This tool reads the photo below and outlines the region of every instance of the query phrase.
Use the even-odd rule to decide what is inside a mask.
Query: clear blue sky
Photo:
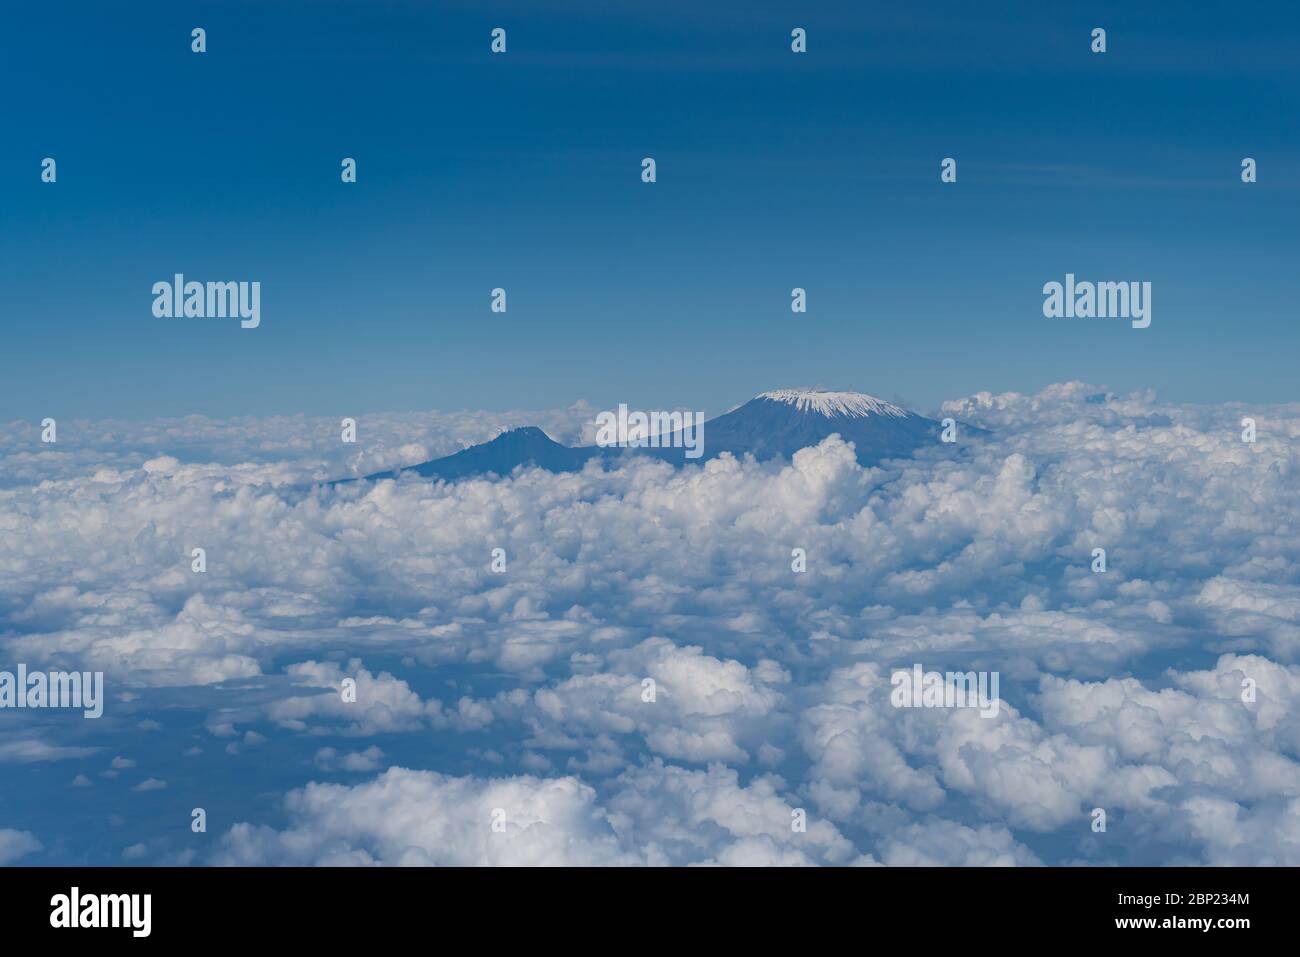
[[[8,6],[0,30],[0,418],[359,412],[390,409],[542,407],[589,401],[722,410],[764,389],[817,384],[872,392],[922,408],[978,389],[1023,391],[1073,378],[1199,401],[1297,399],[1300,172],[1300,14],[1293,3],[925,3],[542,3],[170,2]],[[1153,282],[1153,325],[1045,320],[1042,284],[1065,276]],[[231,321],[154,318],[150,286],[181,271],[190,279],[261,281],[262,327],[245,331]],[[808,288],[809,313],[789,312],[790,287]],[[341,157],[358,159],[359,183],[339,182]],[[958,158],[958,183],[938,182],[942,157]],[[1258,159],[1259,183],[1240,183],[1241,157]],[[489,31],[507,29],[509,53],[490,55]],[[508,289],[509,313],[488,311],[492,287]],[[791,27],[807,28],[809,53],[790,53]],[[58,184],[38,181],[42,157],[58,159]],[[1089,52],[1092,27],[1108,29],[1109,53]],[[192,27],[207,28],[209,53],[190,53]],[[657,158],[658,183],[640,183],[641,157]]]

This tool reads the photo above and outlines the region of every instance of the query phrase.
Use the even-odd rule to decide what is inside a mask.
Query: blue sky
[[[638,11],[587,1],[546,5],[518,3],[141,3],[124,12],[92,3],[7,11],[0,44],[5,147],[0,153],[0,308],[4,317],[0,404],[4,417],[337,414],[400,409],[557,407],[578,400],[723,410],[766,388],[818,385],[867,391],[923,408],[978,390],[1029,390],[1075,378],[1123,389],[1151,387],[1171,401],[1294,400],[1298,135],[1295,7],[1156,4],[927,4],[659,3]],[[1153,282],[1153,326],[1140,332],[1118,322],[1051,322],[1041,316],[1042,284],[1065,276]],[[225,321],[155,319],[149,287],[179,271],[194,279],[261,281],[263,323],[251,332]],[[808,29],[809,54],[789,52],[791,27]],[[809,313],[789,312],[791,287],[808,288]],[[489,54],[489,31],[507,28],[509,53]],[[939,160],[958,158],[958,183],[939,183]],[[358,159],[359,183],[339,182],[341,157]],[[1258,159],[1259,183],[1239,182],[1241,157]],[[209,53],[189,52],[191,27],[207,28]],[[58,184],[38,181],[42,157],[58,159]],[[1089,52],[1091,27],[1108,29],[1109,52]],[[509,313],[489,312],[489,291],[507,288]],[[658,183],[640,183],[640,158],[657,158]]]

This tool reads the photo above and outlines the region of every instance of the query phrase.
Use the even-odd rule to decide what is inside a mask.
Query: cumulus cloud
[[[882,858],[886,866],[1032,866],[1042,864],[1036,856],[1016,840],[1006,828],[987,826],[973,828],[950,821],[926,821],[911,824],[892,833],[883,841]]]
[[[158,739],[195,712],[208,733],[245,745],[188,757],[196,768],[294,753],[296,771],[378,775],[358,785],[291,780],[287,827],[249,820],[222,836],[223,860],[303,862],[884,863],[1166,862],[1257,862],[1296,862],[1287,816],[1300,796],[1300,746],[1299,407],[1180,406],[1066,382],[1033,395],[983,393],[947,404],[943,412],[992,431],[956,456],[928,452],[865,470],[838,436],[777,463],[724,457],[680,470],[637,458],[561,476],[527,469],[512,478],[435,484],[412,477],[326,488],[306,483],[406,464],[486,439],[506,425],[537,424],[572,442],[591,417],[585,407],[542,414],[360,417],[357,446],[341,445],[333,419],[181,420],[153,423],[61,423],[58,451],[38,445],[21,422],[0,435],[0,638],[9,659],[38,667],[104,670],[109,697],[101,730],[37,716],[5,729],[0,762],[41,762],[115,753],[146,725]],[[991,720],[972,711],[892,708],[889,674],[914,665],[1000,673],[1002,706]],[[509,842],[479,832],[494,795],[522,809]],[[437,842],[420,833],[419,801],[438,809]],[[1098,835],[1087,826],[1092,808],[1106,808],[1112,828]],[[1257,442],[1243,443],[1238,422],[1247,413],[1259,422]],[[791,571],[791,549],[805,549],[807,572]],[[807,832],[790,831],[791,812],[807,811]],[[491,549],[505,549],[506,572],[492,571]],[[206,572],[191,570],[193,548],[206,550]],[[339,694],[345,678],[357,682],[355,703]],[[1094,549],[1106,550],[1106,571],[1093,572]]]
[[[372,745],[364,750],[355,752],[342,752],[332,747],[325,747],[318,750],[313,759],[314,764],[323,770],[339,770],[353,772],[370,772],[378,769],[385,756],[381,749]]]
[[[720,761],[747,763],[751,749],[760,744],[783,695],[774,686],[789,682],[789,675],[774,662],[764,660],[753,671],[734,659],[724,661],[705,655],[699,647],[680,648],[664,638],[650,638],[628,650],[610,654],[606,672],[576,675],[535,693],[525,708],[515,708],[508,699],[503,711],[519,712],[541,746],[571,747],[601,735],[637,734],[653,753],[697,762]]]
[[[602,805],[595,790],[575,776],[544,778],[527,775],[504,778],[458,777],[394,767],[368,782],[351,787],[314,783],[290,794],[285,804],[292,823],[282,830],[239,822],[224,835],[215,863],[245,865],[276,863],[324,865],[640,865],[699,864],[712,865],[811,864],[844,861],[854,849],[828,822],[815,821],[797,832],[791,824],[795,810],[780,797],[776,783],[762,777],[742,787],[734,770],[715,764],[705,771],[692,771],[655,762],[620,775],[608,805]]]
[[[342,866],[382,864],[404,866],[445,865],[604,865],[637,863],[622,851],[602,809],[595,802],[594,791],[576,778],[540,779],[529,776],[492,780],[450,777],[436,773],[392,768],[371,782],[353,787],[313,783],[289,795],[285,806],[294,823],[285,831],[239,823],[226,834],[216,863],[243,865],[282,864]]]
[[[417,726],[430,714],[430,709],[406,683],[386,672],[375,675],[363,668],[357,659],[348,663],[347,672],[337,663],[304,662],[289,666],[286,670],[290,677],[305,685],[332,689],[333,693],[297,695],[272,702],[266,710],[269,719],[289,729],[322,732],[327,724],[332,724],[343,734],[367,735],[382,731],[406,730]],[[352,682],[345,697],[344,681]]]
[[[0,865],[7,865],[29,854],[43,850],[43,844],[30,832],[4,828],[0,831]]]

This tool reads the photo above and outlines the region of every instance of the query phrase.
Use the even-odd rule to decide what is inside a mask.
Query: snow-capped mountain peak
[[[914,456],[924,446],[950,448],[940,442],[941,423],[864,393],[818,390],[780,390],[763,393],[733,410],[702,423],[697,434],[702,437],[703,461],[725,454],[765,461],[780,457],[789,460],[801,450],[817,445],[833,435],[852,446],[859,465],[873,467],[884,461]],[[582,446],[569,448],[554,441],[538,428],[526,427],[504,432],[493,440],[436,460],[405,468],[403,472],[449,481],[488,474],[507,476],[520,466],[533,466],[555,472],[578,472],[594,461],[605,461],[613,468],[626,458],[647,456],[683,466],[693,462],[683,454],[688,443],[675,441],[675,432],[657,447]],[[366,477],[376,479],[395,477],[392,470]],[[980,430],[964,429],[965,434],[978,434]]]
[[[910,414],[905,409],[870,395],[856,392],[813,390],[777,390],[761,393],[757,398],[794,405],[799,411],[815,412],[829,418],[837,416],[858,417],[877,415],[905,418]]]

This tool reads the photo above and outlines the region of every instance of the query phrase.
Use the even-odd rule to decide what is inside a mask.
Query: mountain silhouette
[[[592,459],[614,462],[626,455],[650,456],[678,465],[702,462],[728,451],[738,457],[748,454],[761,461],[776,458],[790,459],[800,449],[816,445],[834,433],[853,444],[858,463],[870,467],[887,459],[909,457],[922,447],[940,443],[941,423],[864,393],[815,390],[780,390],[762,393],[734,410],[703,422],[701,457],[687,458],[683,433],[660,435],[660,447],[570,447],[554,441],[539,428],[530,426],[508,430],[489,441],[422,464],[367,475],[367,479],[391,478],[407,473],[449,481],[483,475],[509,476],[518,467],[535,467],[554,472],[580,471]],[[958,439],[984,434],[982,430],[962,425]]]

